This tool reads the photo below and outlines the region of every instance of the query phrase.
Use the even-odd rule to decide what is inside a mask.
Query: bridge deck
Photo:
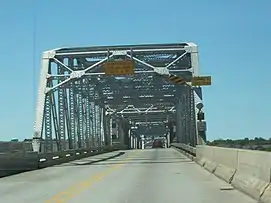
[[[115,152],[104,154],[57,166],[4,178],[0,182],[0,188],[1,202],[10,203],[20,202],[23,203],[82,203],[86,202],[109,203],[163,203],[168,202],[173,203],[177,202],[196,203],[257,203],[247,196],[235,190],[220,190],[228,185],[202,169],[196,164],[183,156],[178,152],[172,149],[147,149],[145,150],[137,150],[125,151],[125,153]],[[113,156],[113,159],[107,159]]]

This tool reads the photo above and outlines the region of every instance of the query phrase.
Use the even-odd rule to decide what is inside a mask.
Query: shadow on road
[[[85,163],[74,163],[72,162],[61,165],[57,165],[53,167],[58,167],[73,166],[88,165],[93,165],[93,164],[109,160],[119,157],[125,154],[125,152],[119,152],[118,154],[108,157],[103,158],[96,160],[90,160],[89,162]]]
[[[79,159],[75,163],[74,161],[60,165],[57,165],[53,167],[58,167],[77,166],[86,166],[90,165],[95,166],[105,166],[123,164],[124,160],[120,159],[115,159],[125,154],[125,152],[119,152],[119,153],[112,156],[108,157],[101,158],[97,160],[89,160],[87,159],[92,159],[92,157],[84,158],[84,161],[83,159],[81,164]],[[139,166],[144,164],[148,165],[155,164],[165,164],[184,163],[195,163],[191,160],[184,157],[168,157],[164,156],[166,157],[152,158],[154,159],[148,158],[138,157],[134,157],[127,162],[125,161],[126,166],[127,165],[139,165]]]
[[[139,165],[137,166],[144,165],[162,164],[171,164],[182,163],[186,163],[190,164],[195,163],[195,162],[185,159],[187,160],[182,160],[176,159],[176,161],[159,161],[153,160],[143,161],[133,160],[133,159],[126,162],[125,163],[125,165]],[[67,166],[84,166],[88,165],[95,166],[106,166],[123,164],[124,162],[123,160],[111,160],[112,158],[108,158],[99,160],[95,161],[91,161],[86,163],[69,163],[69,165],[64,165]],[[107,161],[105,160],[110,160],[110,161],[111,162],[100,163],[103,161]],[[60,165],[56,167],[61,167]]]
[[[125,165],[140,165],[147,164],[145,165],[150,164],[148,165],[157,164],[166,164],[183,163],[194,163],[194,162],[190,160],[186,160],[170,161],[136,161],[132,160],[128,162],[125,162]],[[114,165],[122,164],[124,163],[120,161],[120,162],[103,163],[93,164],[93,166],[94,166],[101,165],[99,166]]]

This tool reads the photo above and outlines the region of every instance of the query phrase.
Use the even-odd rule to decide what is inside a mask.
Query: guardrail
[[[60,164],[65,163],[83,158],[100,154],[114,151],[119,150],[125,150],[129,148],[124,145],[113,145],[111,146],[106,146],[93,149],[85,149],[69,150],[49,153],[45,153],[39,154],[34,152],[20,153],[0,153],[0,177],[16,174],[22,172],[30,171],[47,167]]]
[[[183,153],[188,157],[193,160],[195,159],[196,155],[196,148],[182,143],[171,143],[170,146],[171,147],[177,148],[179,150]]]

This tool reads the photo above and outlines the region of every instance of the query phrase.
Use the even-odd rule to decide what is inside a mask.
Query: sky
[[[135,1],[115,0],[78,0],[74,1],[54,0],[0,0],[0,7],[0,76],[0,140],[9,140],[13,138],[23,139],[32,137],[36,102],[41,53],[46,50],[66,46],[82,46],[128,44],[195,42],[199,47],[200,71],[202,75],[212,75],[213,84],[203,88],[203,98],[206,114],[208,139],[229,138],[233,139],[259,137],[270,138],[270,125],[271,105],[270,101],[271,71],[270,63],[271,53],[271,11],[271,0],[262,0],[258,3],[251,0],[234,0],[220,1],[210,0],[206,1],[198,0],[191,1],[175,0],[160,1],[156,0],[139,0]],[[34,26],[34,16],[36,16],[36,26]]]

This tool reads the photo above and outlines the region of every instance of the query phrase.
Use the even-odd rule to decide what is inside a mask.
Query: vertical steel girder
[[[58,93],[58,97],[57,95],[58,101],[58,110],[59,132],[59,140],[58,149],[59,151],[67,149],[66,148],[66,133],[65,129],[66,125],[65,114],[65,105],[66,95],[64,95],[66,91],[62,88],[60,88],[57,93]],[[60,75],[64,73],[62,66],[58,65],[57,69],[57,73]],[[60,78],[58,79],[58,83],[61,83],[63,80],[64,79]],[[48,149],[49,151],[54,150],[52,149]]]
[[[197,98],[197,102],[201,102],[202,104],[202,95],[197,95],[193,87],[189,86],[184,86],[180,88],[182,88],[182,92],[183,92],[179,99],[179,101],[176,106],[176,135],[177,141],[183,143],[195,146],[198,144],[198,134],[196,116],[197,111],[195,98]],[[192,53],[191,54],[191,63],[192,75],[195,76],[200,76],[199,68],[198,55],[198,51],[196,47],[196,50]],[[199,88],[201,87],[196,87]]]
[[[103,111],[103,125],[102,125],[104,129],[103,130],[104,144],[107,145],[111,145],[112,143],[111,134],[112,136],[112,118],[110,116],[106,116],[105,113],[105,111]]]
[[[98,147],[104,145],[103,130],[103,109],[99,104],[95,104],[95,100],[94,95],[89,94],[85,94],[86,91],[91,93],[91,89],[88,83],[82,80],[70,82],[69,87],[59,87],[52,91],[47,91],[55,84],[50,75],[55,73],[60,75],[65,73],[65,69],[58,64],[57,67],[53,67],[53,63],[49,56],[49,53],[45,52],[42,61],[42,68],[38,96],[38,101],[36,114],[35,131],[33,139],[33,150],[39,152],[48,152],[57,151],[68,149],[73,149],[91,147]],[[68,57],[68,63],[71,67],[73,64],[73,60]],[[56,82],[60,83],[63,81],[61,78]],[[78,86],[86,88],[84,90],[79,88]]]
[[[194,146],[197,144],[197,138],[196,121],[195,110],[194,93],[193,89],[189,87],[183,87],[183,93],[180,97],[179,101],[176,108],[177,109],[176,114],[176,131],[177,141],[183,143],[188,144]]]
[[[142,70],[142,73],[155,72],[159,75],[171,71],[182,71],[177,66],[172,69],[169,68],[181,60],[186,53],[190,53],[190,64],[187,70],[191,71],[193,76],[199,76],[198,59],[198,53],[197,46],[192,43],[185,43],[183,44],[168,44],[163,47],[162,45],[154,45],[138,46],[134,45],[129,48],[122,46],[98,49],[92,48],[74,48],[60,49],[44,52],[42,59],[42,64],[39,83],[35,125],[33,140],[33,150],[39,152],[48,152],[58,150],[73,149],[89,147],[98,147],[103,145],[112,143],[111,136],[113,134],[112,123],[112,117],[106,116],[104,106],[100,103],[95,91],[95,86],[90,78],[85,78],[82,76],[95,76],[95,74],[103,75],[101,71],[95,73],[95,69],[115,54],[119,54],[123,52],[138,62],[154,70]],[[197,145],[197,134],[195,102],[195,94],[193,88],[186,86],[181,86],[182,93],[179,97],[179,101],[176,107],[176,135],[179,142],[193,145]],[[183,49],[185,52],[161,69],[160,67],[164,60],[169,60],[162,57],[164,52],[175,51],[179,52]],[[151,55],[160,52],[161,58],[153,63],[157,65],[151,65],[131,55],[133,52],[143,56],[146,52],[146,59],[151,59]],[[91,64],[86,68],[80,61],[80,57],[85,54],[92,54],[97,58],[102,59],[95,62],[85,62]],[[117,134],[124,142],[124,136],[130,136],[122,120],[117,123]],[[141,74],[141,70],[136,70],[136,74]],[[108,56],[108,58],[103,58],[103,56]]]

